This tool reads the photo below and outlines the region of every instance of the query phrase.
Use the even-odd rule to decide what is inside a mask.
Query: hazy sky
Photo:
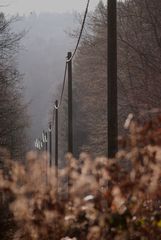
[[[1,0],[1,4],[7,5],[7,7],[1,7],[5,13],[14,14],[18,13],[21,14],[28,14],[33,11],[38,12],[36,13],[45,12],[57,12],[76,11],[82,12],[85,8],[87,0]],[[93,9],[99,1],[100,0],[91,0],[90,7],[90,9]]]

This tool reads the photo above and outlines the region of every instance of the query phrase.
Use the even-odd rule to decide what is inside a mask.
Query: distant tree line
[[[25,33],[16,33],[12,31],[12,25],[17,19],[13,17],[8,20],[5,17],[3,13],[0,13],[0,147],[3,147],[9,150],[13,158],[21,158],[25,150],[26,138],[26,132],[25,130],[28,124],[27,113],[27,107],[24,101],[23,92],[22,75],[19,73],[16,61],[16,56],[18,52],[19,48],[20,41],[24,34]]]

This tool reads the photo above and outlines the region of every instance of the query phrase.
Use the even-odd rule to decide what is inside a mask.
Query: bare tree
[[[130,112],[134,113],[138,118],[142,111],[149,110],[153,108],[160,108],[161,104],[161,96],[160,92],[161,86],[161,65],[160,67],[161,58],[161,1],[157,0],[127,0],[118,2],[118,93],[119,91],[118,100],[119,134],[123,132],[123,125],[125,120]],[[79,151],[83,150],[92,151],[95,155],[106,153],[107,143],[107,120],[106,116],[107,90],[107,26],[107,7],[100,1],[94,13],[90,14],[78,52],[74,62],[74,74],[73,81],[74,87],[73,91],[74,103],[74,137],[75,153],[79,153]]]
[[[22,77],[17,69],[16,59],[16,55],[18,51],[20,41],[24,34],[25,33],[21,33],[17,34],[12,31],[11,27],[16,18],[12,18],[7,21],[3,13],[1,13],[0,16],[0,89],[1,93],[0,98],[0,145],[8,148],[14,158],[20,157],[20,156],[24,150],[25,146],[24,141],[25,143],[25,130],[28,121],[26,111],[27,113],[26,105],[25,105],[23,97]]]

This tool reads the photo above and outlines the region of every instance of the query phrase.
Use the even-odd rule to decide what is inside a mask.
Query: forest
[[[27,143],[26,141],[25,132],[28,126],[27,104],[24,102],[23,93],[22,74],[17,70],[16,56],[18,52],[20,40],[21,40],[24,34],[23,32],[19,33],[14,33],[11,27],[14,21],[16,21],[16,17],[13,17],[7,20],[2,12],[0,15],[0,93],[1,91],[0,98],[0,145],[8,149],[10,153],[12,158],[19,159],[24,159],[25,147]]]
[[[161,50],[160,48],[161,34],[160,26],[161,22],[160,16],[161,2],[156,0],[146,1],[132,0],[134,1],[126,1],[126,5],[122,3],[118,4],[118,100],[119,134],[123,134],[123,125],[129,113],[133,113],[137,117],[141,118],[141,114],[154,108],[160,108],[160,62]],[[74,89],[75,119],[76,138],[78,142],[78,146],[84,149],[89,148],[91,152],[95,152],[101,154],[106,154],[107,140],[107,76],[107,14],[106,7],[100,2],[94,13],[89,18],[80,48],[74,63]]]

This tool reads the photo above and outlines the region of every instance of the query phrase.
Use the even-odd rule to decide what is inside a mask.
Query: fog
[[[61,85],[63,80],[65,59],[68,51],[72,50],[74,46],[74,39],[71,38],[68,33],[74,30],[78,25],[73,14],[66,13],[62,14],[58,13],[42,13],[38,15],[33,13],[28,16],[23,16],[20,21],[17,22],[15,27],[17,32],[24,30],[26,30],[26,33],[22,41],[22,45],[20,53],[18,57],[19,70],[24,76],[25,99],[29,104],[29,111],[31,128],[30,129],[29,134],[31,145],[34,143],[34,139],[40,135],[43,129],[46,129],[48,125],[49,113],[52,108],[52,101],[54,96],[59,94],[58,85]]]

